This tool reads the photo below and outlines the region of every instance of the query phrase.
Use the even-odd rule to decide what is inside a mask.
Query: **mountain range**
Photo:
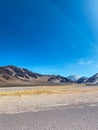
[[[24,85],[22,86],[27,85],[25,86],[30,85],[47,85],[54,84],[67,83],[71,83],[73,82],[69,79],[65,77],[58,75],[44,75],[27,70],[29,69],[21,68],[11,65],[8,66],[0,67],[0,86],[13,86]]]
[[[6,66],[0,67],[0,86],[21,86],[23,85],[28,86],[37,85],[35,86],[40,85],[49,85],[64,84],[79,83],[94,84],[98,84],[98,73],[89,78],[85,77],[81,77],[74,75],[66,77],[58,75],[45,75],[33,72],[27,69],[18,67],[11,65]]]

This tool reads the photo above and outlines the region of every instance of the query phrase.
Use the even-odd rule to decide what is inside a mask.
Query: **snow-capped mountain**
[[[67,77],[69,79],[73,81],[76,81],[81,78],[79,75],[71,75]]]

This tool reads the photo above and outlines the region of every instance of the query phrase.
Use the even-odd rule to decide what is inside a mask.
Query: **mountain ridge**
[[[37,85],[52,84],[68,83],[72,83],[73,82],[69,79],[65,77],[58,75],[46,75],[33,72],[25,68],[15,67],[17,66],[11,65],[7,65],[9,66],[4,66],[0,67],[0,86],[16,85]]]
[[[88,78],[89,77],[80,77],[80,78],[75,75],[69,76],[71,77],[66,77],[59,75],[50,75],[46,74],[48,75],[33,72],[25,68],[17,67],[13,65],[9,65],[7,66],[1,66],[0,69],[0,86],[25,86],[46,85],[53,85],[58,84],[56,85],[63,84],[70,84],[74,83],[83,84],[98,84],[98,73],[97,73],[94,75]]]
[[[98,84],[98,73],[96,73],[96,74],[92,76],[89,78],[88,79],[86,82],[86,83],[97,84]]]

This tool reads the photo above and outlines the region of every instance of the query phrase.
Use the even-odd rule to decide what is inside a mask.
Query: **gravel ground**
[[[48,110],[43,110],[36,112],[28,112],[13,114],[0,114],[0,130],[98,130],[98,106],[96,105],[89,105],[83,106],[83,105],[81,106],[76,106],[62,107],[58,107],[52,108]]]

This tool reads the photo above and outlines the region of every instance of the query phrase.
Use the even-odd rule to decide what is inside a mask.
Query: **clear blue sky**
[[[98,0],[0,0],[0,66],[7,65],[14,65],[27,68],[32,70],[36,72],[48,74],[58,74],[65,75],[76,74],[90,76],[98,71]]]

